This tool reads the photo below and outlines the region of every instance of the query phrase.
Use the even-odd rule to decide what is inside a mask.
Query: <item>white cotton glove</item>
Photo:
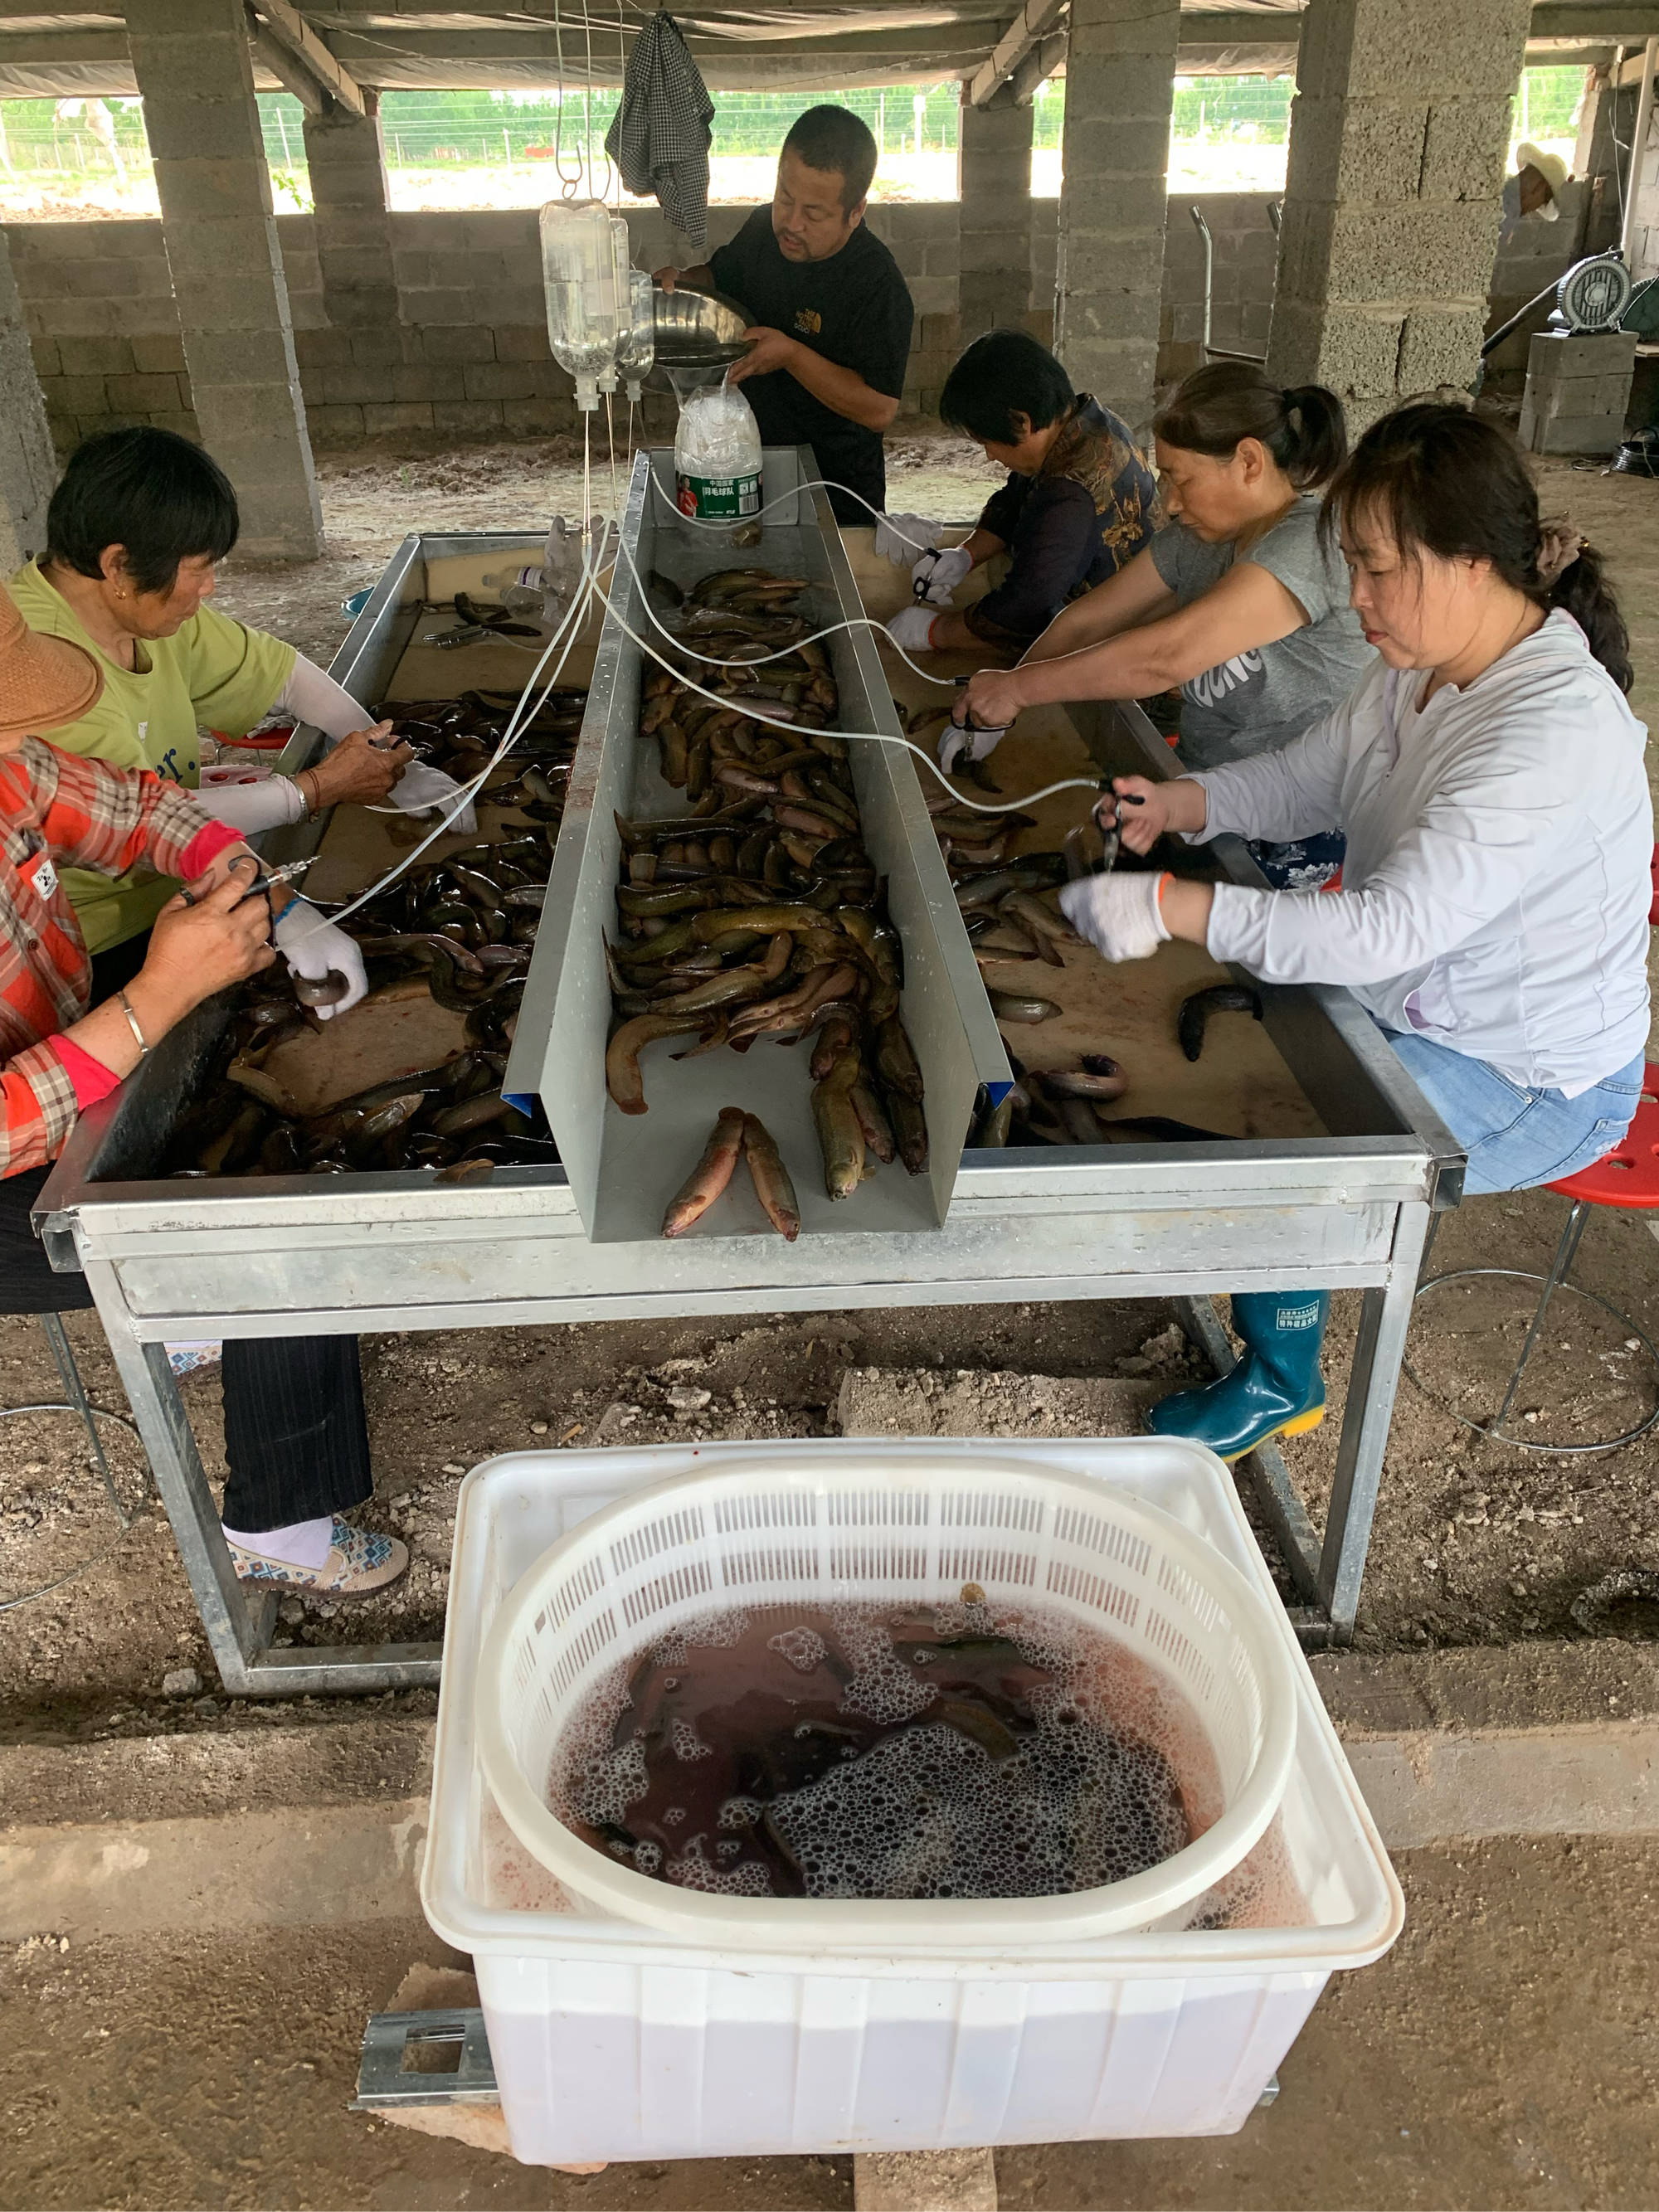
[[[1159,896],[1168,876],[1158,872],[1089,875],[1061,887],[1059,902],[1067,919],[1110,962],[1149,958],[1171,934],[1163,920]]]
[[[329,921],[301,898],[290,904],[276,922],[271,934],[294,975],[321,982],[332,972],[345,978],[348,987],[344,995],[331,1005],[320,1005],[313,1009],[322,1021],[350,1009],[367,994],[368,981],[361,949],[346,932]]]
[[[938,614],[933,608],[913,605],[902,610],[891,617],[886,627],[895,644],[908,652],[924,652],[931,650],[931,632]]]
[[[412,762],[407,766],[390,794],[393,803],[402,810],[416,815],[436,809],[447,812],[459,798],[463,787],[448,775],[424,763]],[[477,813],[471,800],[447,823],[447,830],[471,836],[477,830]]]
[[[978,763],[989,757],[1006,732],[1006,727],[979,728],[947,722],[941,734],[938,752],[940,765],[946,774],[951,774],[955,762],[965,752],[968,759]]]
[[[971,571],[974,563],[966,546],[927,553],[912,567],[913,588],[918,599],[937,607],[951,606],[954,590]]]
[[[884,514],[876,519],[874,550],[898,566],[915,562],[918,556],[936,546],[945,525],[918,515],[904,514],[890,516]]]

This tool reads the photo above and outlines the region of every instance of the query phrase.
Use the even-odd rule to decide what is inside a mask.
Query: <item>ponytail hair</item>
[[[1460,405],[1424,402],[1407,405],[1380,418],[1364,433],[1331,483],[1322,504],[1322,529],[1328,538],[1345,527],[1352,534],[1381,524],[1407,562],[1425,550],[1440,559],[1486,560],[1499,579],[1542,609],[1566,611],[1585,634],[1591,653],[1623,692],[1633,683],[1627,628],[1605,573],[1601,555],[1563,523],[1541,523],[1535,486],[1515,439],[1497,423]]]
[[[1257,439],[1298,490],[1319,487],[1333,477],[1347,451],[1342,405],[1334,393],[1321,385],[1309,385],[1284,389],[1273,383],[1260,368],[1244,362],[1217,362],[1200,368],[1183,380],[1153,417],[1153,435],[1172,447],[1229,460],[1243,438]]]

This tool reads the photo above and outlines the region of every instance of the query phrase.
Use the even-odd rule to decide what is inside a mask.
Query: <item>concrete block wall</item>
[[[402,319],[377,326],[337,329],[327,319],[313,218],[283,216],[278,223],[309,428],[318,446],[339,446],[364,436],[415,432],[477,438],[542,435],[574,424],[570,381],[550,359],[545,332],[534,210],[393,214],[390,228]],[[8,225],[14,270],[55,441],[62,454],[97,429],[147,422],[195,434],[196,424],[159,222],[113,220]],[[957,302],[958,204],[896,203],[871,210],[871,228],[895,253],[917,308],[905,404],[931,412],[961,344]],[[1262,350],[1273,284],[1266,194],[1206,195],[1202,200],[1216,242],[1214,337],[1218,343]],[[1167,383],[1197,366],[1202,261],[1183,199],[1172,208],[1166,246],[1158,374]],[[1024,321],[1044,343],[1051,343],[1057,202],[1031,203],[1031,302]],[[636,264],[652,268],[691,258],[686,240],[654,211],[629,216]],[[745,210],[710,210],[710,248],[735,234]]]
[[[1588,179],[1571,178],[1559,194],[1560,215],[1553,224],[1533,219],[1522,221],[1498,250],[1488,304],[1486,329],[1489,333],[1513,316],[1549,283],[1557,281],[1583,252],[1591,191]],[[1523,382],[1530,337],[1547,313],[1547,307],[1487,358],[1486,384],[1492,389],[1519,391]]]

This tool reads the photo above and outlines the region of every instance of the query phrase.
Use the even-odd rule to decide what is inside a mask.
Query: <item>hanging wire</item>
[[[554,0],[553,16],[556,41],[556,92],[558,115],[556,129],[555,165],[562,198],[568,202],[580,195],[582,183],[580,164],[574,179],[566,175],[562,148],[563,110],[565,94],[565,72],[562,41],[562,21],[559,0]]]

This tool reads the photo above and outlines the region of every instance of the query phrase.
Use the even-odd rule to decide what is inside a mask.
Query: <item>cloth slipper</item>
[[[382,1591],[402,1577],[409,1566],[409,1548],[400,1540],[380,1533],[357,1528],[337,1516],[333,1516],[329,1553],[321,1565],[313,1569],[264,1555],[232,1540],[228,1546],[238,1578],[252,1583],[280,1585],[337,1597],[365,1595]]]

